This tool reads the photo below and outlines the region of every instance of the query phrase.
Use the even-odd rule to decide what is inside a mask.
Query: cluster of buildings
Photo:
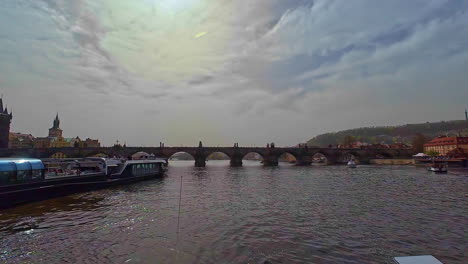
[[[11,148],[15,149],[20,148],[50,148],[73,147],[101,147],[99,140],[87,138],[83,140],[78,137],[68,138],[63,137],[63,131],[60,127],[60,121],[58,113],[53,121],[53,125],[49,130],[48,137],[35,137],[30,134],[26,134],[10,132],[10,126],[13,115],[7,111],[7,108],[3,108],[3,101],[0,97],[0,148]]]
[[[428,153],[431,152],[437,153],[441,156],[462,157],[468,157],[468,137],[454,137],[440,136],[433,139],[429,142],[424,145],[424,152]]]
[[[412,146],[402,143],[385,144],[381,143],[377,144],[371,144],[363,142],[357,141],[350,144],[340,144],[336,146],[337,148],[352,149],[408,149],[412,148]],[[331,145],[328,147],[332,147]]]

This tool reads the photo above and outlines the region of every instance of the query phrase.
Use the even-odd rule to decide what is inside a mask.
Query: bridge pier
[[[296,166],[310,166],[312,163],[313,162],[305,161],[298,160],[296,163]]]
[[[301,156],[296,158],[296,166],[310,166],[312,163],[312,156]]]
[[[264,163],[262,164],[266,167],[273,167],[278,166],[279,163],[278,158],[278,157],[272,155],[270,156],[265,156],[263,161]]]
[[[232,157],[230,161],[230,166],[233,167],[241,167],[243,166],[242,157]]]
[[[206,165],[206,156],[200,153],[198,153],[194,156],[195,162],[195,167],[205,167]]]

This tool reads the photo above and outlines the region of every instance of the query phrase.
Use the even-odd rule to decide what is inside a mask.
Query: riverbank
[[[415,159],[371,159],[370,162],[370,164],[377,165],[414,165],[416,164],[414,160]]]

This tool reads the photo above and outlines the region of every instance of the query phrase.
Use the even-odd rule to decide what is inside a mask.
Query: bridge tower
[[[63,131],[64,130],[60,129],[60,120],[57,112],[57,114],[53,122],[53,127],[49,129],[49,137],[62,137],[62,133]]]
[[[10,126],[12,118],[12,113],[8,113],[7,107],[3,108],[3,98],[0,98],[0,148],[8,148],[9,146],[9,140]]]

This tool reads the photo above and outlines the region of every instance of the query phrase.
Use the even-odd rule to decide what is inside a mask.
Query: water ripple
[[[362,166],[355,170],[337,166],[332,167],[320,166],[310,168],[283,166],[277,169],[263,168],[260,164],[247,162],[243,168],[229,168],[228,163],[210,161],[208,168],[193,168],[191,163],[173,164],[165,178],[131,185],[74,195],[0,211],[0,262],[9,263],[265,263],[390,263],[393,256],[432,254],[445,263],[468,263],[466,229],[468,206],[466,199],[468,178],[463,174],[433,175],[419,168],[399,166],[386,167]],[[176,235],[179,186],[181,179],[183,185],[180,235]]]

